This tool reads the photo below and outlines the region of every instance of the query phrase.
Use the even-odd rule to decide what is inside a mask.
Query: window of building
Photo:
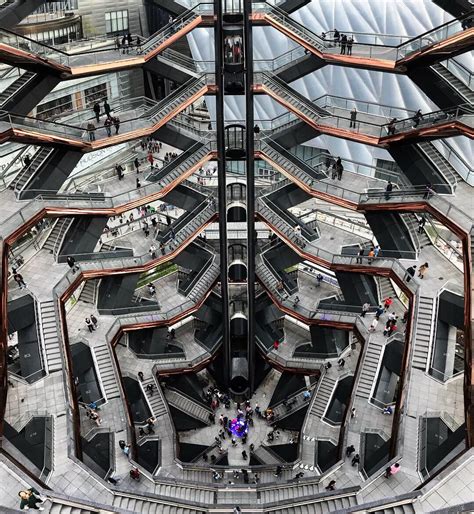
[[[68,95],[39,105],[38,104],[36,117],[42,119],[50,119],[59,115],[63,113],[73,111],[72,95]]]
[[[129,27],[128,12],[127,10],[122,10],[120,11],[116,11],[105,13],[106,31],[108,34],[127,31]]]
[[[92,107],[95,102],[99,102],[104,100],[108,97],[107,88],[107,84],[103,83],[96,86],[89,88],[85,89],[84,92],[85,103],[87,107]]]

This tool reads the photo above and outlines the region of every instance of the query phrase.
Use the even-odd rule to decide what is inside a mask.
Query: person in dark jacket
[[[43,500],[41,499],[39,491],[37,491],[33,486],[32,488],[18,492],[18,496],[20,497],[20,509],[22,510],[27,509],[44,510],[44,508],[37,505],[43,503]]]
[[[100,113],[101,109],[100,106],[98,102],[96,102],[93,107],[94,115],[95,113],[96,121],[99,122],[100,120]]]
[[[111,109],[111,108],[106,99],[105,98],[103,108],[105,113],[107,117],[110,117]]]

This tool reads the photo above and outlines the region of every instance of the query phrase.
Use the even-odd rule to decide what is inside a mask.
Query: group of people
[[[112,137],[112,127],[116,128],[115,129],[115,135],[119,134],[120,124],[120,120],[118,116],[112,116],[112,109],[106,98],[104,100],[103,107],[100,106],[99,102],[95,102],[93,106],[93,110],[95,118],[97,123],[100,123],[100,117],[103,111],[106,117],[103,125],[106,131],[107,137]],[[95,133],[97,128],[93,121],[88,121],[86,128],[89,140],[91,142],[95,141],[96,137]]]
[[[92,314],[90,314],[90,316],[85,318],[85,323],[88,329],[91,333],[96,330],[96,329],[98,325],[98,321],[96,317]]]
[[[130,32],[121,36],[123,37],[118,36],[115,40],[115,49],[120,52],[121,50],[123,54],[128,54],[131,48],[135,47],[138,52],[141,52],[142,40],[139,35],[137,35],[134,44],[134,39]]]
[[[326,170],[329,174],[329,170],[331,170],[331,179],[334,180],[337,178],[338,180],[342,180],[342,177],[344,169],[341,158],[337,157],[335,160],[327,157],[325,161],[325,166]]]
[[[340,32],[335,28],[333,34],[333,39],[336,46],[340,46],[340,55],[352,55],[352,48],[354,43],[354,39],[352,35],[348,36]],[[327,34],[323,32],[321,37],[326,41]]]

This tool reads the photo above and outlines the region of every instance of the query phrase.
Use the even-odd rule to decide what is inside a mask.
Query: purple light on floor
[[[239,418],[235,418],[231,420],[230,429],[231,431],[235,436],[240,438],[246,435],[247,435],[249,428],[248,422],[243,418],[237,419]]]

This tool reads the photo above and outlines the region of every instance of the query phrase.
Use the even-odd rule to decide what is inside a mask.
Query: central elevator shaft
[[[221,263],[221,293],[223,304],[223,374],[224,384],[235,398],[251,397],[255,387],[255,255],[256,248],[255,213],[254,154],[254,112],[252,87],[253,81],[252,30],[250,19],[251,11],[251,0],[214,0],[216,19],[215,31],[216,79],[217,90],[216,101],[216,119],[218,170],[219,221]],[[235,95],[238,106],[244,104],[242,111],[244,120],[227,120],[225,116],[225,99]],[[242,222],[246,223],[246,237],[236,239],[235,232],[229,235],[229,229]],[[241,178],[227,179],[227,170],[231,167],[242,172]]]

